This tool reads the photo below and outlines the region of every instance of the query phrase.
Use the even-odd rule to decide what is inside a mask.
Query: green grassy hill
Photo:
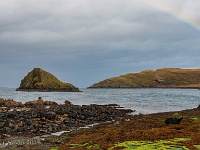
[[[35,68],[25,76],[21,81],[20,87],[16,90],[19,91],[54,91],[71,92],[77,92],[80,90],[77,88],[73,85],[72,84],[63,82],[56,78],[55,76],[48,72],[40,68]]]
[[[164,69],[150,70],[143,71],[139,73],[131,73],[119,76],[120,77],[115,77],[104,80],[92,85],[88,88],[150,88],[148,87],[155,88],[200,88],[200,69],[189,69],[169,68],[162,68]]]

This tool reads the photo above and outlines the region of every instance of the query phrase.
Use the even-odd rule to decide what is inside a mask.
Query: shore
[[[0,99],[1,111],[1,141],[0,139],[1,149],[38,150],[45,150],[52,149],[50,150],[87,149],[95,150],[93,149],[108,149],[112,150],[125,148],[130,149],[168,149],[200,149],[200,107],[192,109],[173,112],[169,112],[150,114],[129,115],[134,110],[128,110],[120,108],[117,104],[103,105],[95,105],[95,104],[80,106],[71,104],[69,101],[65,101],[65,104],[59,105],[55,102],[43,101],[40,97],[38,100],[30,101],[24,104],[10,100]],[[166,124],[164,121],[175,113],[178,113],[183,118],[179,124]],[[58,133],[61,131],[67,131],[62,133]]]
[[[26,147],[27,150],[30,145],[32,149],[48,149],[53,146],[61,143],[65,139],[63,136],[59,136],[59,132],[63,131],[72,132],[79,130],[79,129],[103,123],[112,122],[118,121],[127,116],[127,114],[134,112],[129,109],[122,109],[119,105],[115,104],[101,105],[92,104],[88,105],[74,105],[69,101],[65,100],[64,104],[58,104],[55,102],[50,101],[46,101],[39,97],[38,100],[29,101],[23,104],[20,102],[15,101],[11,99],[4,99],[0,98],[0,148],[5,149],[18,149]]]
[[[86,149],[90,147],[94,147],[94,149],[125,149],[123,148],[132,149],[144,149],[148,150],[153,149],[175,149],[185,149],[183,150],[192,149],[200,149],[200,108],[195,108],[193,109],[174,112],[170,112],[158,113],[146,115],[139,115],[133,116],[129,119],[125,119],[120,121],[113,124],[101,125],[89,129],[85,129],[75,133],[69,134],[63,134],[71,137],[66,140],[64,144],[60,146],[62,150],[72,149],[72,147],[77,147],[74,149]],[[175,112],[183,116],[183,120],[178,124],[166,124],[165,122],[166,118],[172,116]]]

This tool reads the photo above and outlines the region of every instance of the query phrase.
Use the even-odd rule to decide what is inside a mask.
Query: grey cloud
[[[104,0],[100,1],[94,0],[58,0],[45,0],[41,1],[37,0],[8,0],[10,1],[2,0],[0,3],[1,7],[0,14],[0,63],[1,61],[0,69],[17,74],[18,78],[14,81],[12,85],[5,82],[4,85],[8,85],[15,86],[17,82],[21,80],[20,78],[34,67],[43,67],[48,71],[59,74],[61,79],[66,79],[77,85],[83,87],[103,79],[125,73],[143,70],[144,69],[153,69],[163,67],[197,67],[199,55],[198,51],[200,47],[199,42],[199,32],[180,19],[178,19],[171,14],[146,1],[147,0],[112,0],[108,1]],[[167,0],[162,2],[174,7],[182,14],[187,14],[194,18],[199,18],[198,0],[195,4],[188,0]],[[6,79],[6,73],[1,75]],[[90,78],[84,82],[84,78]],[[151,2],[160,2],[155,0]]]

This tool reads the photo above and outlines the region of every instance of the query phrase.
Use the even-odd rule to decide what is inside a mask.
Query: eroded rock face
[[[79,92],[79,89],[77,88],[73,85],[69,83],[65,83],[56,78],[55,76],[48,72],[40,68],[35,68],[25,76],[21,81],[20,87],[15,90],[20,91],[41,91],[49,92],[47,91],[65,92]]]

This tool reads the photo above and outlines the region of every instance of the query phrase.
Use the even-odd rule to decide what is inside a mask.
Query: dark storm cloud
[[[109,77],[115,76],[126,73],[140,71],[146,69],[154,69],[164,67],[199,67],[198,62],[199,56],[199,31],[172,14],[154,7],[150,1],[140,0],[112,0],[108,1],[104,0],[100,1],[94,0],[58,0],[45,0],[41,1],[37,0],[8,0],[10,1],[2,0],[0,3],[1,8],[0,13],[0,69],[5,71],[1,75],[3,81],[1,86],[18,86],[21,79],[30,70],[35,67],[40,67],[58,76],[61,80],[71,82],[78,86],[84,87]],[[200,13],[196,7],[199,2],[194,3],[188,0],[181,1],[179,0],[175,1],[168,0],[167,3],[173,5],[180,12],[186,13],[198,19]],[[13,77],[12,83],[6,81]]]

